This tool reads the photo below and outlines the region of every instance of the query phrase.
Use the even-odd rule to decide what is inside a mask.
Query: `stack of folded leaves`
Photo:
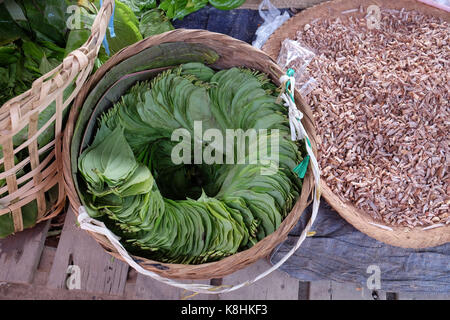
[[[292,171],[302,159],[304,151],[296,142],[291,141],[286,107],[277,103],[277,89],[264,74],[243,68],[234,68],[216,71],[200,63],[189,63],[162,72],[150,82],[138,82],[110,109],[103,113],[98,120],[98,129],[91,145],[85,149],[78,159],[78,167],[81,179],[82,200],[90,216],[102,219],[122,240],[127,249],[158,261],[195,264],[218,260],[250,247],[276,230],[292,208],[301,190],[301,179]],[[254,139],[248,138],[245,150],[238,150],[242,145],[224,143],[218,136],[225,137],[229,129],[255,133]],[[183,144],[191,162],[177,163],[173,161],[173,150]],[[196,144],[201,144],[201,153],[213,155],[214,161],[192,162]],[[174,141],[172,133],[181,129],[182,141]],[[207,139],[207,132],[215,132],[215,138]],[[200,133],[195,130],[199,122],[203,126]]]

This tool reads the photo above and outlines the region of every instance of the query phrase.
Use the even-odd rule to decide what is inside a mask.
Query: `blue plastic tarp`
[[[374,274],[374,267],[380,271],[380,290],[391,292],[415,292],[450,293],[450,244],[424,249],[407,249],[388,245],[371,238],[357,230],[338,215],[323,199],[318,215],[312,229],[316,233],[311,237],[307,237],[299,249],[280,268],[294,277],[303,281],[330,280],[341,282],[354,282],[366,287],[368,279],[372,284],[370,277]],[[310,208],[308,208],[299,222],[289,235],[287,240],[272,253],[271,262],[276,263],[293,247],[310,216]]]

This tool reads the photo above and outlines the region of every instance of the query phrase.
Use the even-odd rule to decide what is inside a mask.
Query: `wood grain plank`
[[[80,290],[51,289],[43,285],[29,284],[0,283],[0,300],[131,300],[125,296],[117,296],[105,294],[93,293]]]
[[[364,286],[358,284],[352,283],[343,283],[331,281],[331,290],[332,300],[386,300],[386,292],[379,290],[371,290]]]
[[[327,280],[322,280],[318,281],[314,281],[310,282],[309,289],[309,300],[331,300],[332,298],[332,294],[331,281]]]
[[[37,268],[33,282],[33,285],[36,285],[45,286],[48,280],[48,276],[52,266],[56,250],[56,248],[52,247],[45,246],[42,253],[40,261]]]
[[[142,300],[180,300],[189,297],[187,300],[206,300],[210,299],[213,295],[203,294],[197,294],[193,295],[193,292],[187,291],[186,290],[170,286],[155,280],[149,277],[138,274],[137,276],[136,285],[135,298]],[[185,283],[191,283],[210,284],[210,280],[176,280]]]
[[[232,292],[218,295],[220,300],[240,300],[244,299],[257,300],[298,300],[299,285],[299,281],[286,273],[275,269],[275,271],[249,286],[244,287]],[[254,278],[272,266],[264,259],[262,259],[246,268],[223,278],[223,285],[233,285],[241,283]]]
[[[46,221],[39,224],[33,228],[25,230],[16,234],[0,240],[0,282],[27,284],[32,282],[43,250],[46,237],[49,228],[50,222]]]
[[[107,294],[119,296],[123,296],[129,268],[127,264],[111,257],[103,249],[87,232],[79,228],[76,224],[76,216],[70,208],[67,213],[65,222],[47,284],[48,288],[53,288],[66,289],[67,269],[70,264],[79,266],[81,274],[81,290],[92,293]]]
[[[310,289],[309,299],[312,300],[387,300],[387,295],[385,291],[378,290],[374,291],[355,283],[343,283],[334,281],[326,280],[319,281],[314,281],[310,283]]]
[[[299,281],[298,300],[309,300],[310,287],[310,283],[309,282]]]

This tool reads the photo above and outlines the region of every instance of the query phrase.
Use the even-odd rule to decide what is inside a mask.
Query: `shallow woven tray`
[[[382,8],[395,9],[400,10],[403,8],[407,11],[415,10],[427,15],[432,15],[443,19],[450,23],[450,13],[424,4],[414,0],[398,0],[394,1],[384,0],[336,0],[326,2],[304,10],[287,21],[277,30],[270,37],[262,49],[276,61],[281,47],[281,43],[285,38],[295,39],[297,30],[303,29],[304,25],[318,18],[336,18],[343,15],[342,12],[344,11],[362,7],[362,13],[358,10],[357,12],[345,13],[346,16],[351,15],[359,18],[364,17],[368,6],[374,4]],[[450,225],[440,227],[423,231],[423,227],[416,227],[412,230],[406,227],[395,226],[389,225],[392,231],[384,229],[372,224],[383,224],[373,218],[368,214],[357,208],[351,203],[341,201],[331,190],[327,185],[324,180],[321,180],[322,195],[327,201],[342,217],[356,228],[371,237],[388,244],[406,248],[423,248],[435,246],[450,242]]]

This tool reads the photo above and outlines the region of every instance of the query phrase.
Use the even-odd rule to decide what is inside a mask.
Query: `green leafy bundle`
[[[33,1],[15,0],[6,0],[0,4],[0,106],[10,99],[24,92],[30,88],[33,81],[56,67],[62,60],[64,56],[65,37],[67,16],[66,11],[69,1],[52,0],[48,1],[40,0]]]
[[[12,98],[28,90],[34,80],[49,72],[62,62],[63,58],[86,42],[90,35],[90,31],[100,6],[100,0],[5,0],[0,6],[0,106]],[[114,24],[115,38],[107,32],[107,39],[111,55],[123,48],[147,37],[175,29],[169,20],[181,19],[185,16],[202,8],[209,3],[220,10],[228,10],[236,8],[243,4],[245,0],[125,0],[119,1],[115,0]],[[69,10],[69,6],[78,4],[81,9],[80,23],[69,30],[67,25],[70,21],[74,22],[74,13]],[[108,59],[108,54],[102,46],[96,64],[96,69]]]
[[[0,6],[0,106],[12,98],[30,89],[33,81],[57,67],[68,54],[81,46],[88,40],[93,23],[100,8],[100,0],[91,1],[85,0],[5,0]],[[155,7],[148,1],[138,1],[139,7],[134,4],[132,8],[138,8],[143,11],[139,20],[132,9],[120,1],[115,1],[114,19],[114,38],[108,31],[106,37],[111,56],[125,47],[152,35],[174,29],[169,20],[161,9],[150,9]],[[96,65],[97,68],[109,58],[103,46],[99,53]],[[78,11],[72,11],[72,5],[78,5]]]
[[[181,19],[189,14],[199,10],[209,4],[220,10],[229,10],[237,8],[243,4],[246,0],[122,0],[125,4],[129,6],[138,17],[142,17],[145,12],[156,7],[164,11],[164,14],[170,19],[176,20],[177,19]]]
[[[291,170],[303,159],[298,145],[290,139],[288,118],[284,107],[276,103],[275,87],[265,75],[246,69],[234,68],[217,72],[200,63],[188,63],[161,73],[150,82],[138,82],[110,109],[100,117],[98,130],[92,143],[78,158],[78,167],[81,179],[82,200],[89,214],[104,220],[121,236],[129,250],[162,262],[197,264],[220,259],[252,246],[258,241],[275,231],[283,219],[290,211],[301,189],[301,181]],[[210,129],[218,129],[225,137],[227,129],[254,129],[261,138],[260,129],[267,129],[268,139],[274,139],[278,145],[278,160],[251,162],[252,152],[257,152],[259,160],[271,151],[272,144],[267,143],[265,148],[253,148],[250,144],[242,154],[233,149],[234,164],[205,164],[174,164],[170,156],[176,144],[171,138],[172,132],[181,128],[196,141],[186,140],[190,146],[200,141],[204,150],[210,144],[197,137],[194,121],[201,121],[203,133]],[[215,157],[223,160],[231,150],[216,144]],[[269,174],[262,174],[275,166],[279,169]]]
[[[95,66],[97,68],[107,61],[110,55],[115,54],[123,48],[143,39],[142,35],[139,29],[139,20],[130,7],[120,1],[115,1],[115,5],[113,21],[114,31],[114,37],[111,37],[110,31],[106,31],[106,39],[108,44],[109,56],[106,49],[103,45],[98,54]],[[91,33],[90,31],[100,8],[100,0],[91,1],[85,0],[80,2],[80,23],[72,28],[68,34],[66,49],[66,55],[84,44],[88,39]],[[156,20],[152,23],[158,23]]]
[[[69,53],[78,48],[87,40],[90,34],[89,29],[95,18],[100,2],[92,3],[88,1],[64,0],[6,0],[0,4],[0,106],[7,101],[31,88],[33,81],[57,67]],[[139,23],[132,10],[116,0],[116,9],[114,21],[116,28],[116,38],[109,38],[110,49],[113,53],[130,44],[142,39],[139,29]],[[68,22],[72,21],[69,6],[74,4],[94,6],[92,14],[81,15],[80,28],[69,30]],[[22,208],[22,215],[25,229],[35,224],[37,215],[37,205],[35,200]],[[10,214],[0,216],[0,238],[5,237],[14,232],[13,218]],[[44,111],[39,114],[38,123],[38,130],[49,122],[54,115],[56,109],[54,101]],[[38,147],[42,148],[54,139],[54,122],[38,136]],[[26,126],[13,137],[13,145],[16,149],[28,139],[28,126]],[[46,193],[47,209],[51,208],[57,197],[57,187]],[[23,161],[28,155],[28,149],[24,148],[15,155],[16,164]],[[18,179],[31,170],[31,166],[27,164],[15,174]],[[0,199],[7,195],[5,179],[0,179]],[[99,56],[97,66],[109,58],[102,49]],[[64,92],[64,101],[73,91],[74,85],[70,84]],[[6,201],[0,201],[0,207],[6,207],[10,203]],[[48,155],[48,151],[40,155],[41,162]],[[63,120],[68,112],[67,107],[63,112]],[[0,164],[0,173],[4,173],[4,166]],[[0,145],[0,157],[4,156]]]

